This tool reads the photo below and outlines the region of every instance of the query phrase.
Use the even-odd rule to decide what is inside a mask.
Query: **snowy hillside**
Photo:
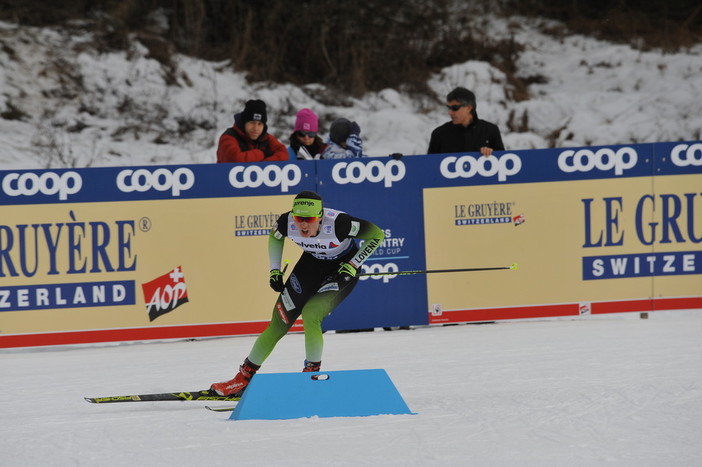
[[[617,46],[581,36],[558,38],[541,33],[538,21],[521,18],[486,18],[482,28],[495,37],[512,37],[525,48],[518,61],[518,75],[531,81],[528,100],[516,101],[505,74],[484,62],[469,62],[447,67],[429,81],[437,99],[414,99],[389,89],[357,99],[337,95],[317,83],[301,87],[268,83],[247,83],[244,73],[233,73],[226,63],[212,63],[179,56],[166,65],[150,57],[148,49],[134,39],[129,52],[99,53],[91,45],[93,38],[83,32],[22,27],[0,22],[0,165],[3,169],[205,163],[215,162],[216,140],[248,98],[262,98],[269,106],[269,131],[287,144],[297,109],[310,106],[321,118],[323,137],[333,119],[341,116],[359,121],[368,155],[385,156],[390,153],[425,154],[431,129],[448,120],[443,104],[444,95],[458,84],[476,91],[480,117],[498,123],[508,150],[702,139],[702,119],[696,99],[702,92],[702,44],[684,53],[641,52],[626,46]]]

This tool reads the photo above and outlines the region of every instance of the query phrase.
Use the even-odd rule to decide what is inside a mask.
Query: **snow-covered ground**
[[[645,321],[636,314],[593,317],[573,320],[527,321],[326,335],[324,362],[327,370],[384,368],[415,415],[232,421],[227,413],[208,412],[200,402],[174,402],[95,405],[86,403],[82,397],[197,389],[230,376],[252,345],[253,336],[194,341],[74,347],[36,350],[22,349],[0,351],[0,465],[7,466],[226,466],[517,466],[699,466],[702,454],[702,310],[653,313]],[[286,335],[260,371],[268,373],[298,371],[304,357],[302,334]],[[281,387],[281,397],[296,399]]]
[[[167,67],[150,58],[148,49],[135,40],[128,52],[98,52],[88,46],[93,39],[84,33],[22,27],[0,22],[0,114],[0,169],[206,163],[214,162],[217,138],[232,122],[232,114],[241,110],[246,99],[261,98],[268,103],[270,132],[287,144],[297,109],[310,106],[320,117],[324,137],[333,118],[344,117],[359,121],[368,155],[385,156],[391,153],[425,154],[431,130],[449,119],[443,105],[446,92],[459,85],[473,89],[477,94],[479,116],[499,124],[508,150],[702,139],[702,117],[696,97],[702,94],[702,44],[677,54],[664,54],[658,51],[644,52],[582,36],[555,37],[541,32],[539,19],[483,17],[476,20],[476,28],[496,39],[512,37],[525,48],[517,61],[517,75],[531,82],[528,100],[517,101],[506,74],[487,63],[474,61],[450,66],[433,76],[429,83],[437,98],[415,99],[390,89],[356,98],[340,96],[316,83],[299,88],[288,84],[248,83],[243,72],[234,72],[224,63],[207,62],[177,55]]]

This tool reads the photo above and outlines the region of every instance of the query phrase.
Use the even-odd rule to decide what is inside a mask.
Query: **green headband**
[[[292,214],[296,216],[307,217],[322,217],[323,212],[321,200],[313,199],[299,198],[301,199],[295,199],[293,203]]]

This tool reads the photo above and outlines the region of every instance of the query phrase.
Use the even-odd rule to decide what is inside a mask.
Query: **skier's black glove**
[[[336,278],[337,283],[344,284],[350,282],[356,275],[357,271],[355,267],[348,263],[342,262],[339,267]]]
[[[400,160],[403,156],[403,154],[401,153],[393,153],[388,156],[395,160]]]
[[[278,269],[274,269],[270,271],[270,278],[269,282],[270,286],[273,290],[277,292],[281,292],[284,290],[283,273]]]

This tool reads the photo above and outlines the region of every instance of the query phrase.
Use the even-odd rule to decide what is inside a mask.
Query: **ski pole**
[[[413,270],[389,272],[374,272],[357,274],[357,276],[371,276],[394,275],[408,275],[423,274],[438,273],[461,272],[492,271],[490,270],[514,270],[518,269],[517,263],[514,263],[509,266],[494,267],[474,268],[447,269],[425,270]]]

